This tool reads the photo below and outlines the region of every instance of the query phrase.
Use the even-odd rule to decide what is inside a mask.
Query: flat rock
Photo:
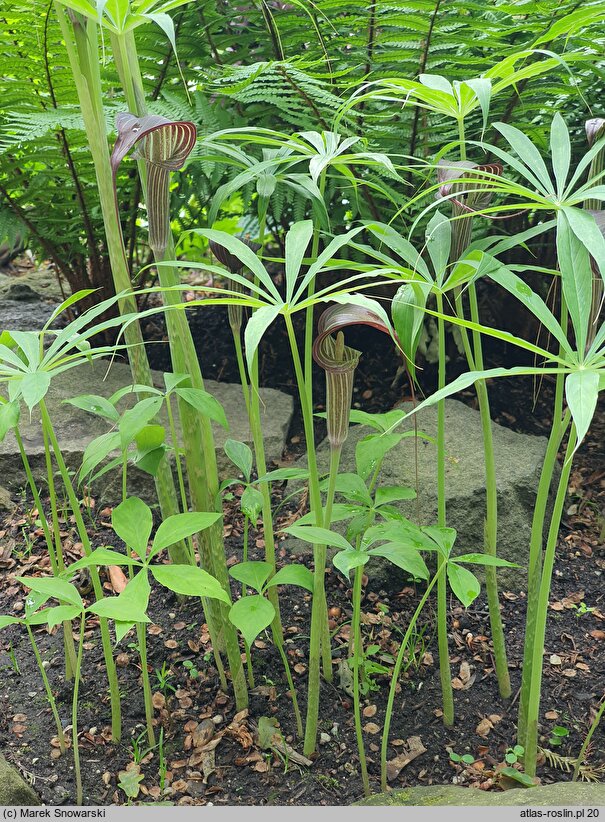
[[[354,804],[361,805],[396,806],[524,806],[530,808],[544,806],[575,807],[588,807],[597,808],[605,806],[605,784],[561,782],[556,784],[509,790],[500,792],[488,792],[475,789],[456,786],[447,786],[415,787],[375,795]]]
[[[108,431],[110,426],[107,421],[78,409],[62,400],[86,394],[95,394],[109,397],[117,390],[132,383],[129,366],[123,363],[113,363],[108,371],[109,362],[97,360],[91,364],[80,365],[54,378],[46,398],[46,403],[69,469],[79,470],[84,450],[92,439]],[[222,479],[236,471],[224,453],[223,446],[228,437],[252,443],[247,414],[241,388],[238,384],[220,383],[208,380],[204,387],[223,405],[229,424],[229,432],[213,424],[218,466]],[[293,401],[291,397],[274,389],[260,388],[262,422],[267,460],[276,461],[281,458],[293,410]],[[44,482],[45,475],[44,452],[39,413],[35,409],[30,421],[27,409],[22,407],[20,431],[35,477]],[[0,475],[5,486],[13,491],[23,487],[26,480],[15,438],[10,432],[0,446]],[[154,479],[133,467],[128,471],[129,493],[139,495],[151,502],[155,501]],[[120,473],[113,471],[104,475],[95,482],[92,493],[99,500],[115,501],[120,495],[119,489]],[[161,372],[152,372],[155,386],[164,388],[163,378]],[[119,408],[125,408],[128,404],[125,397]]]
[[[500,569],[498,574],[502,588],[517,589],[524,588],[534,501],[547,443],[546,438],[517,433],[492,422],[499,505],[498,555],[521,565],[521,569]],[[457,530],[457,553],[482,550],[486,500],[481,421],[479,412],[456,400],[446,400],[446,493],[448,525]],[[425,439],[417,439],[418,463],[418,482],[416,486],[415,437],[404,439],[387,454],[379,478],[379,485],[401,485],[417,489],[417,500],[396,503],[405,516],[424,525],[437,524],[437,464],[435,443]],[[392,588],[403,581],[402,573],[390,564],[374,560],[366,567],[373,589]],[[340,472],[355,472],[355,448],[357,443],[372,431],[366,426],[356,425],[351,427],[343,448]],[[418,413],[418,430],[435,439],[437,430],[437,406],[429,406]],[[328,472],[329,445],[326,439],[318,448],[319,471]],[[412,430],[414,422],[408,417],[397,430]],[[304,545],[297,541],[292,550],[300,550]],[[342,531],[345,527],[338,523],[333,527]]]
[[[31,786],[25,782],[18,772],[10,765],[2,755],[0,755],[0,806],[37,806],[41,804],[40,800]]]

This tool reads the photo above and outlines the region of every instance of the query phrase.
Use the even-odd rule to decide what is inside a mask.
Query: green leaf
[[[291,468],[281,468],[267,473],[256,480],[256,483],[265,482],[272,482],[290,480],[301,480],[309,478],[309,472],[307,469]]]
[[[45,610],[46,620],[48,625],[51,629],[65,621],[72,620],[82,613],[82,609],[74,605],[62,605],[64,606],[53,607]]]
[[[128,548],[133,549],[141,559],[145,560],[147,553],[147,548],[153,525],[152,511],[139,497],[129,497],[112,510],[112,525],[115,532],[124,542]]]
[[[50,373],[43,371],[28,373],[20,380],[19,384],[21,393],[26,404],[31,412],[33,409],[46,395],[50,386],[51,380]]]
[[[272,571],[272,564],[262,561],[248,561],[237,564],[229,569],[230,576],[248,586],[261,593],[266,582]]]
[[[445,215],[437,211],[428,223],[426,233],[426,246],[433,265],[437,284],[441,287],[444,280],[449,260],[452,240],[452,229],[451,224]]]
[[[246,324],[244,335],[246,358],[248,367],[252,368],[254,357],[263,336],[269,327],[278,316],[282,308],[282,303],[279,304],[262,306],[252,313]]]
[[[568,406],[571,413],[577,434],[577,442],[574,451],[578,448],[585,436],[591,424],[597,405],[600,381],[600,375],[598,371],[581,370],[570,373],[565,379],[565,394]]]
[[[416,548],[404,543],[387,543],[378,547],[369,549],[368,554],[372,556],[377,556],[385,558],[398,567],[409,573],[415,578],[424,579],[428,579],[429,573],[426,565],[421,555]]]
[[[335,554],[332,561],[334,566],[345,576],[349,579],[349,574],[351,570],[364,565],[369,561],[370,557],[368,553],[364,551],[358,551],[351,548],[348,548]]]
[[[395,409],[382,413],[370,413],[361,411],[353,408],[350,412],[349,419],[351,423],[356,423],[368,426],[381,433],[385,433],[392,428],[406,416],[406,412],[400,409]]]
[[[449,557],[457,536],[456,530],[452,528],[439,526],[428,526],[422,527],[422,531],[429,536],[434,543],[439,547],[440,551],[445,557]]]
[[[512,767],[505,767],[499,771],[499,774],[505,776],[514,781],[527,788],[535,787],[536,784],[533,778],[527,774]]]
[[[415,360],[424,322],[424,309],[432,287],[430,283],[418,282],[410,282],[401,286],[396,293],[392,303],[392,315],[394,327],[406,359],[405,364],[413,379],[415,375]]]
[[[565,207],[563,210],[568,221],[570,227],[574,234],[587,250],[594,259],[600,272],[602,278],[605,279],[605,238],[595,219],[594,215],[583,209],[571,207]]]
[[[229,427],[224,409],[220,402],[210,394],[202,389],[188,388],[177,388],[174,393],[184,400],[203,415],[218,423],[227,431]]]
[[[469,553],[454,557],[456,563],[465,563],[498,567],[521,567],[517,564],[488,554],[476,553]]]
[[[164,444],[160,447],[145,451],[137,450],[132,458],[132,464],[142,471],[156,478],[161,463],[165,456],[167,448]]]
[[[571,355],[573,350],[563,330],[550,310],[539,295],[534,292],[523,280],[493,257],[492,264],[487,272],[488,276],[514,296],[537,318],[561,345],[564,351]]]
[[[182,383],[190,380],[190,376],[188,374],[168,372],[165,372],[163,375],[167,394],[171,393],[174,389]]]
[[[400,443],[403,438],[403,434],[370,434],[357,442],[355,449],[355,462],[358,475],[366,482],[369,480],[390,450]]]
[[[150,566],[151,572],[155,579],[163,586],[180,595],[214,598],[230,605],[231,600],[228,594],[217,580],[207,572],[197,566],[181,565]]]
[[[150,593],[150,588],[147,571],[143,570],[128,582],[125,589],[118,596],[108,597],[94,603],[88,610],[102,617],[123,622],[131,622],[138,623],[151,621],[147,615],[147,611]]]
[[[557,217],[557,253],[563,287],[563,291],[576,337],[576,348],[581,354],[585,351],[592,298],[592,272],[589,253],[586,248],[571,229],[565,210],[559,210]]]
[[[70,399],[66,399],[63,401],[85,411],[110,420],[114,422],[118,421],[120,416],[113,404],[104,397],[97,395],[84,395]]]
[[[232,623],[241,633],[248,647],[250,647],[259,634],[271,624],[275,616],[275,610],[272,604],[265,597],[258,595],[252,595],[241,598],[233,604],[229,612],[229,618]]]
[[[150,556],[154,556],[157,552],[213,525],[221,518],[221,513],[187,512],[170,516],[161,523],[154,538]]]
[[[135,442],[138,449],[142,452],[148,453],[160,448],[164,444],[166,431],[163,425],[145,425],[138,433],[135,437]]]
[[[224,445],[224,450],[226,455],[236,467],[240,470],[247,482],[250,482],[253,462],[253,456],[252,451],[246,443],[231,439],[227,439]]]
[[[335,491],[351,501],[360,503],[368,507],[372,507],[372,499],[364,482],[358,474],[346,473],[337,475]],[[323,488],[327,488],[327,480],[322,483]]]
[[[115,620],[115,628],[116,644],[120,642],[135,626],[136,623],[130,622],[125,621]]]
[[[306,566],[298,564],[291,564],[282,568],[271,578],[267,584],[267,588],[279,585],[296,585],[303,588],[313,593],[313,574]]]
[[[163,396],[146,398],[140,401],[132,408],[124,412],[118,425],[120,439],[121,449],[125,450],[143,428],[148,423],[158,414],[164,401]]]
[[[377,487],[375,494],[375,506],[379,506],[401,500],[410,500],[416,498],[416,492],[414,489],[401,486],[389,486],[387,487]]]
[[[14,400],[15,401],[0,403],[0,442],[2,442],[9,431],[18,426],[20,415],[20,409],[18,401]]]
[[[535,184],[542,194],[554,193],[548,170],[539,151],[525,134],[515,127],[505,123],[493,123],[493,127],[502,134],[525,165],[525,172],[524,176]]]
[[[142,563],[129,556],[112,550],[107,548],[99,548],[92,551],[90,555],[70,564],[65,573],[69,576],[74,572],[83,568],[107,566],[125,566],[142,567]]]
[[[291,303],[294,292],[294,289],[299,275],[304,256],[310,241],[313,234],[313,220],[304,220],[294,224],[287,233],[285,243],[285,266],[286,288],[286,301]]]
[[[240,506],[242,511],[250,520],[253,525],[255,525],[262,510],[263,504],[263,495],[258,489],[250,485],[245,488],[240,500]]]
[[[80,481],[89,476],[101,462],[107,458],[110,453],[120,448],[120,434],[117,432],[109,432],[99,436],[90,442],[84,451],[82,465],[79,472]]]
[[[564,193],[565,185],[569,171],[571,156],[571,146],[568,129],[561,114],[557,111],[552,120],[550,136],[551,157],[557,188],[557,197],[562,198]]]
[[[467,569],[460,566],[453,562],[449,562],[447,566],[447,575],[450,586],[454,594],[465,607],[469,607],[480,593],[480,584],[476,577]]]
[[[84,606],[82,599],[76,588],[68,582],[58,577],[17,577],[17,580],[33,591],[48,598],[52,597],[66,603],[77,606],[81,611]]]
[[[0,615],[0,630],[13,624],[17,624],[23,621],[13,616],[4,615]]]
[[[285,529],[285,532],[298,539],[317,545],[328,545],[347,550],[352,548],[345,538],[340,535],[322,527],[308,525],[292,525]]]

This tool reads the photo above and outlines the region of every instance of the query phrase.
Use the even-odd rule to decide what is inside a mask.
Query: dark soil
[[[326,581],[334,629],[334,684],[322,684],[321,732],[325,735],[311,767],[259,748],[254,735],[260,716],[276,716],[285,741],[301,753],[280,660],[268,636],[261,637],[253,651],[256,682],[248,716],[238,717],[230,695],[221,693],[200,606],[192,600],[182,604],[164,591],[153,592],[148,656],[152,669],[169,671],[165,692],[152,672],[153,690],[157,693],[156,730],[164,729],[165,793],[160,790],[160,749],[147,752],[138,655],[131,634],[118,646],[124,721],[122,744],[109,743],[109,710],[98,630],[91,624],[86,639],[79,727],[86,804],[125,803],[117,774],[136,758],[144,775],[139,801],[167,801],[182,804],[348,804],[362,797],[350,694],[339,686],[338,661],[346,657],[351,593],[340,576],[330,570]],[[406,674],[402,677],[390,737],[389,760],[401,753],[411,737],[419,737],[426,751],[410,762],[390,784],[397,786],[455,783],[499,790],[496,768],[514,742],[524,627],[525,595],[501,593],[514,696],[509,702],[499,699],[493,667],[487,610],[483,595],[466,611],[452,598],[449,609],[450,645],[455,691],[456,724],[446,730],[440,716],[440,694],[433,612],[425,610]],[[604,407],[577,455],[558,549],[547,631],[541,716],[541,745],[560,757],[576,757],[605,688],[604,516],[605,464],[603,459]],[[72,751],[56,759],[51,742],[55,729],[26,637],[13,626],[0,635],[0,744],[9,759],[33,782],[44,803],[53,804],[74,802]],[[23,502],[0,527],[0,613],[20,613],[25,593],[15,576],[49,572],[44,543]],[[356,379],[355,404],[367,410],[386,410],[409,393],[405,380],[392,384],[399,367],[388,338],[364,328],[346,340],[364,351]],[[365,643],[379,646],[374,658],[390,671],[398,642],[421,593],[408,584],[393,592],[366,592],[363,603]],[[491,384],[493,415],[503,425],[542,435],[549,430],[550,385],[541,385],[537,403],[531,381],[506,381]],[[223,380],[237,380],[229,330],[222,309],[192,310],[191,318],[205,376]],[[282,588],[282,613],[299,701],[304,717],[310,597]],[[379,748],[390,673],[374,675],[373,688],[364,699],[364,734],[373,790],[379,790]],[[268,334],[261,351],[261,379],[264,384],[295,393],[283,333],[277,326]],[[36,634],[66,727],[70,724],[71,685],[63,680],[61,635],[41,629]],[[206,775],[191,741],[196,724],[209,719],[215,723],[215,771]],[[226,546],[231,561],[241,558],[242,526],[232,505],[226,515]],[[600,726],[591,745],[588,776],[605,779],[605,726]],[[111,543],[110,510],[95,511],[90,533],[95,544]],[[569,763],[551,758],[538,769],[542,782],[570,779]],[[69,520],[62,530],[67,554],[75,560],[81,551]],[[167,345],[150,346],[154,368],[170,369]],[[290,431],[290,456],[304,448],[299,415]],[[426,365],[420,381],[427,394],[434,385],[434,370]],[[450,761],[449,752],[474,756],[473,766],[457,765]],[[262,558],[263,539],[261,533],[252,535],[252,558]],[[555,725],[570,731],[555,748],[550,741]],[[486,351],[488,365],[505,353],[496,345]],[[149,338],[162,340],[161,322],[147,329]],[[317,409],[323,405],[323,378],[317,374]],[[199,670],[194,678],[183,664],[189,660]],[[452,375],[463,368],[452,352]],[[474,403],[472,390],[459,398]],[[293,512],[284,511],[281,527]]]

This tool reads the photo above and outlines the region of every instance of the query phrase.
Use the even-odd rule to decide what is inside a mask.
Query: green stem
[[[26,625],[27,631],[34,654],[43,682],[47,697],[56,726],[58,739],[61,753],[64,754],[66,750],[64,733],[55,698],[50,685],[39,649],[32,631],[30,625]]]
[[[325,585],[326,546],[314,545],[314,588],[311,618],[311,633],[309,655],[309,671],[307,709],[305,728],[304,753],[307,757],[314,752],[316,747],[318,718],[319,714],[320,685],[321,643],[326,612]],[[316,525],[323,527],[323,512],[314,439],[313,414],[311,399],[306,389],[305,378],[292,320],[289,315],[284,315],[293,361],[302,410],[309,470],[309,492],[311,509],[314,514]]]
[[[254,674],[253,670],[250,646],[245,642],[245,646],[247,665],[247,672],[248,684],[251,690],[255,688]]]
[[[603,714],[605,711],[605,694],[602,699],[601,704],[587,735],[583,743],[575,763],[574,770],[572,778],[572,782],[576,782],[579,775],[580,768],[585,758],[586,752],[592,737],[601,721]]]
[[[558,452],[563,438],[571,419],[570,413],[563,414],[565,374],[557,374],[552,425],[537,492],[532,521],[528,567],[527,596],[527,604],[524,651],[517,729],[518,744],[526,748],[527,716],[534,650],[533,645],[537,618],[538,596],[542,570],[544,529],[546,515]],[[568,321],[568,310],[562,298],[560,327],[567,333]]]
[[[210,420],[179,397],[178,405],[192,506],[198,511],[216,511],[219,504],[219,483],[214,440]],[[165,313],[173,368],[176,372],[188,374],[192,388],[204,389],[203,378],[192,335],[185,312],[177,308],[181,303],[178,291],[171,290],[180,285],[178,270],[161,263],[175,258],[173,243],[168,225],[166,233],[169,239],[165,248],[153,248],[160,284],[164,291],[164,303],[169,310]],[[208,600],[207,618],[209,626],[219,642],[218,650],[224,644],[231,672],[237,708],[240,710],[248,706],[248,695],[236,631],[228,617],[228,606],[217,600]],[[134,36],[130,33],[118,36],[118,69],[129,107],[140,117],[147,113],[144,91]],[[222,521],[199,534],[200,552],[204,568],[217,578],[227,593],[231,592],[222,534]],[[139,163],[141,180],[145,192],[145,168]]]
[[[281,657],[292,700],[297,730],[297,736],[302,738],[303,732],[302,717],[298,703],[295,686],[293,680],[289,663],[283,641],[282,643],[275,643]]]
[[[538,729],[545,633],[548,610],[548,604],[558,536],[573,460],[572,458],[577,440],[575,425],[572,423],[566,451],[565,459],[559,482],[549,529],[537,602],[537,616],[535,633],[532,639],[533,647],[533,655],[527,714],[527,722],[526,743],[524,757],[524,770],[530,776],[535,776],[538,744]]]
[[[95,21],[76,15],[72,27],[61,3],[55,0],[54,6],[66,48],[87,136],[88,147],[93,161],[113,280],[116,293],[131,292],[130,275],[118,211],[107,140],[105,115],[103,104],[98,39],[98,27]],[[153,386],[153,382],[139,322],[133,322],[124,330],[133,382],[137,384]],[[164,458],[160,462],[155,479],[157,493],[163,519],[178,512],[174,481],[168,460]],[[137,314],[136,300],[131,293],[119,300],[120,314]],[[170,557],[175,562],[185,564],[187,556],[185,545],[181,542],[169,548]]]
[[[82,613],[80,619],[80,631],[78,649],[77,665],[75,671],[72,702],[72,743],[74,759],[74,767],[76,782],[76,805],[82,805],[83,801],[83,793],[78,740],[78,700],[82,661],[84,640],[85,622],[85,614]]]
[[[328,486],[323,514],[323,528],[330,530],[332,522],[332,514],[339,468],[342,450],[342,446],[338,447],[332,447],[330,451],[330,462],[329,469]],[[322,617],[322,635],[321,639],[322,667],[324,678],[331,683],[333,679],[332,662],[331,639],[328,622],[327,603],[325,597],[323,602],[324,610]]]
[[[497,557],[498,521],[498,500],[495,461],[489,399],[485,380],[480,380],[475,383],[482,426],[486,487],[486,517],[484,537],[484,552],[491,557]],[[485,569],[487,597],[496,673],[501,697],[505,699],[511,697],[511,687],[506,650],[506,645],[500,607],[496,567],[487,565]],[[481,372],[484,368],[481,334],[473,330],[474,367]],[[469,298],[472,322],[480,323],[476,289],[472,282],[469,286]]]
[[[146,720],[147,736],[150,747],[154,748],[156,743],[153,725],[154,711],[152,700],[152,695],[148,669],[147,654],[146,628],[144,623],[137,623],[136,627],[137,633],[137,639],[142,672],[142,679]]]
[[[443,559],[437,572],[427,587],[411,619],[400,646],[392,675],[385,717],[381,748],[381,784],[383,792],[388,790],[387,779],[387,758],[389,734],[393,711],[396,689],[406,650],[419,617],[435,584],[443,574],[447,561]]]
[[[447,578],[441,573],[438,580],[437,601],[438,641],[440,674],[443,708],[443,722],[446,727],[452,727],[454,720],[454,712],[447,630]],[[437,405],[437,484],[438,506],[438,523],[439,527],[445,527],[447,523],[446,519],[445,444],[445,403],[442,399]],[[440,390],[445,386],[446,374],[445,325],[443,318],[443,295],[437,291],[438,331],[439,364],[438,369],[438,386]]]
[[[313,363],[312,356],[313,334],[314,304],[310,304],[305,311],[304,363],[304,373],[307,396],[309,404],[312,406],[313,402],[312,389],[312,367]],[[318,256],[320,236],[319,211],[317,211],[318,217],[314,221],[311,252],[311,261],[314,262]],[[320,175],[318,182],[318,186],[321,197],[324,198],[326,182],[326,169],[324,168]],[[313,296],[315,292],[315,278],[309,284],[307,291],[307,299],[310,300]]]
[[[561,442],[570,422],[571,416],[568,410],[562,422],[553,425],[548,442],[537,492],[532,523],[528,564],[527,610],[525,632],[524,655],[522,669],[522,680],[517,728],[517,743],[525,748],[527,728],[527,713],[533,656],[533,640],[535,636],[539,588],[542,569],[542,556],[544,524],[557,457]]]
[[[166,406],[172,445],[175,456],[175,462],[177,473],[181,504],[181,510],[186,513],[188,506],[181,461],[180,447],[172,407],[171,395],[167,395],[166,400]],[[208,600],[202,596],[201,600],[212,643],[213,655],[219,676],[221,688],[225,693],[228,687],[226,675],[218,644],[218,639],[214,631],[214,624],[208,615],[211,606]],[[185,540],[191,565],[197,565],[192,538],[190,537]]]
[[[86,527],[81,512],[77,497],[44,401],[39,404],[42,417],[42,426],[46,429],[53,452],[75,520],[78,533],[86,556],[90,555],[92,548]],[[106,669],[110,693],[112,724],[112,738],[114,742],[119,742],[121,737],[121,706],[118,681],[107,618],[100,618],[99,622]],[[103,592],[97,567],[91,565],[90,573],[96,600],[103,599]],[[79,673],[76,668],[75,674]]]
[[[17,427],[14,432],[30,489],[38,512],[48,550],[51,567],[54,576],[58,576],[60,572],[53,544],[53,539],[51,531],[33,475],[30,463]],[[76,653],[71,622],[66,620],[63,624],[63,636],[65,656],[65,675],[67,680],[72,678],[76,662]]]
[[[356,567],[354,576],[352,634],[355,639],[352,659],[353,663],[353,691],[355,727],[358,751],[360,762],[363,787],[365,797],[371,796],[363,736],[360,698],[359,663],[363,652],[362,645],[360,625],[362,582],[363,567]]]

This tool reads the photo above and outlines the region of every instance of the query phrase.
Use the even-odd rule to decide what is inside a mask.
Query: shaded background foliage
[[[242,126],[270,128],[283,131],[330,130],[343,103],[361,84],[388,77],[412,79],[422,73],[443,74],[451,80],[478,77],[498,62],[536,46],[544,52],[521,58],[516,65],[552,59],[551,71],[521,81],[492,100],[491,119],[520,123],[532,139],[546,143],[546,129],[555,108],[561,110],[575,135],[574,148],[582,152],[584,119],[604,113],[590,110],[588,103],[600,100],[605,90],[603,67],[596,61],[604,40],[600,2],[518,0],[514,2],[455,0],[380,0],[369,4],[363,0],[296,0],[295,4],[261,0],[238,3],[199,1],[173,11],[181,67],[191,90],[189,100],[180,79],[176,59],[162,31],[150,24],[137,30],[138,45],[152,111],[173,119],[193,119],[202,138],[220,129]],[[28,246],[42,259],[49,259],[71,290],[87,286],[111,288],[99,205],[96,198],[93,171],[52,3],[48,0],[0,1],[0,241],[10,248]],[[426,114],[421,108],[374,101],[356,106],[338,124],[342,135],[362,135],[370,150],[389,153],[395,162],[407,155],[429,160],[455,137],[453,121]],[[206,225],[209,202],[219,186],[237,174],[238,168],[205,157],[199,147],[197,157],[175,181],[172,194],[176,230]],[[148,262],[144,241],[145,226],[137,207],[140,193],[133,165],[119,174],[119,199],[127,248],[133,270]],[[347,202],[329,177],[326,196],[333,229],[360,217],[390,219],[395,209],[378,195]],[[279,183],[267,219],[276,239],[292,220],[303,218],[310,204]],[[254,231],[252,184],[226,204],[227,225]],[[109,57],[104,66],[108,139],[113,140],[115,113],[126,108]],[[396,201],[404,204],[407,193],[405,186],[374,170]],[[481,112],[467,120],[467,138],[481,138]],[[536,216],[527,213],[506,223],[510,233],[528,226]],[[549,57],[548,50],[564,58],[566,66]]]

